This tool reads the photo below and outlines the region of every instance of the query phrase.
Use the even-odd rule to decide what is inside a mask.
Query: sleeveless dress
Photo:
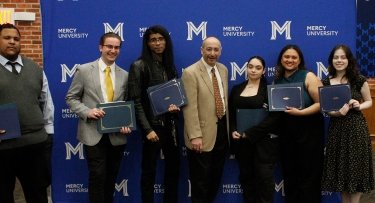
[[[366,193],[370,192],[374,187],[373,168],[372,161],[371,144],[367,122],[361,111],[350,109],[346,116],[336,117],[331,117],[330,120],[328,130],[328,139],[326,147],[326,154],[322,182],[322,189],[326,191],[344,192],[351,193],[359,192]],[[367,78],[360,76],[359,80],[353,85],[351,87],[352,98],[361,101],[362,97],[360,90]],[[325,86],[331,84],[328,77],[322,81]]]

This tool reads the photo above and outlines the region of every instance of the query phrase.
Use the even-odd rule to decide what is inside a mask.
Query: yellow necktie
[[[105,81],[106,91],[108,102],[112,102],[113,100],[114,93],[113,88],[112,82],[110,74],[111,70],[110,67],[107,67],[105,70]]]

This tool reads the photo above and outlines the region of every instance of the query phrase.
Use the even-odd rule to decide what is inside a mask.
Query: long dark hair
[[[359,73],[358,67],[356,59],[353,54],[351,50],[348,46],[343,44],[339,44],[334,47],[330,53],[330,54],[328,58],[328,69],[329,75],[333,76],[331,77],[336,77],[337,75],[336,69],[334,68],[333,64],[332,60],[333,61],[334,54],[338,49],[342,49],[344,52],[348,61],[348,65],[345,71],[343,78],[346,77],[351,86],[354,85],[355,82],[358,78],[360,74]]]
[[[264,74],[261,75],[258,93],[260,95],[263,97],[264,103],[267,103],[268,98],[267,89],[267,80]],[[252,59],[256,59],[260,61],[263,67],[263,69],[266,69],[266,64],[264,59],[260,56],[253,56],[248,59],[247,64],[249,64],[249,63]]]
[[[165,68],[166,74],[167,72],[168,79],[171,79],[177,77],[177,74],[174,62],[173,47],[171,38],[168,31],[162,26],[160,25],[156,25],[149,27],[145,32],[143,37],[143,41],[142,52],[140,58],[142,60],[146,63],[147,66],[151,67],[153,62],[153,59],[152,52],[149,47],[148,44],[150,37],[151,34],[159,34],[163,36],[166,42],[165,49],[162,55],[162,63]]]
[[[304,58],[303,54],[301,50],[298,46],[293,44],[289,44],[289,45],[284,46],[280,52],[277,61],[276,70],[275,79],[278,79],[276,80],[283,78],[285,73],[285,70],[281,63],[282,57],[285,52],[289,49],[292,49],[296,51],[299,56],[300,60],[300,64],[298,66],[298,70],[302,70],[306,69],[305,64]]]

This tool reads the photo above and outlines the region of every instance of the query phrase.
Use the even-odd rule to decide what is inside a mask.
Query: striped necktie
[[[215,70],[213,67],[211,70],[212,80],[214,92],[215,102],[216,110],[216,114],[219,119],[221,119],[224,115],[224,108],[221,96],[220,94],[220,90],[218,85],[218,81],[215,74]]]

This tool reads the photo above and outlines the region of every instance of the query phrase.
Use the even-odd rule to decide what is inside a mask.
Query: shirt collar
[[[9,60],[4,57],[1,55],[0,56],[0,64],[4,66],[6,65]],[[22,59],[20,55],[18,55],[17,59],[14,61],[12,62],[16,62],[21,66],[23,66]]]
[[[211,72],[211,69],[214,68],[217,70],[216,65],[216,64],[213,66],[211,66],[204,61],[203,57],[202,56],[201,60],[206,68],[208,72]]]
[[[99,68],[102,72],[104,72],[107,66],[102,59],[103,58],[99,58],[98,64]],[[115,63],[111,64],[109,67],[111,68],[111,72],[113,72],[115,67]]]

